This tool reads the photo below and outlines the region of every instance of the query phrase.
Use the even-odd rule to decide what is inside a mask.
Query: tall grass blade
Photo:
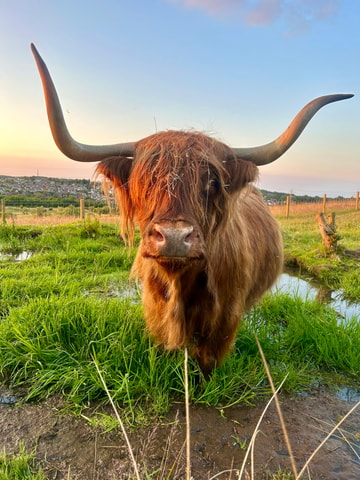
[[[133,466],[137,479],[137,480],[141,480],[136,461],[133,452],[130,442],[123,423],[117,410],[109,391],[100,370],[97,363],[94,358],[94,363],[98,374],[103,386],[106,393],[108,397],[117,419],[120,426],[126,442],[128,450]]]
[[[257,423],[250,441],[240,470],[238,476],[238,480],[241,480],[242,476],[243,476],[247,460],[251,450],[252,449],[254,448],[255,441],[257,434],[258,434],[260,425],[267,411],[274,399],[277,394],[281,389],[286,380],[287,376],[285,376],[285,377],[266,405]],[[219,474],[217,474],[208,480],[212,480],[216,478]]]
[[[352,443],[347,437],[345,433],[342,429],[338,428],[338,430],[341,436],[340,438],[345,442],[352,451],[354,456],[355,457],[356,457],[359,462],[360,460],[360,456],[353,446]]]
[[[292,470],[296,480],[298,478],[297,474],[297,470],[293,453],[286,427],[283,416],[279,401],[277,396],[272,378],[267,362],[260,343],[255,333],[255,339],[263,362],[267,375],[274,397],[276,407],[277,411],[280,421],[284,436],[287,449],[289,453]]]
[[[189,401],[189,396],[188,373],[188,351],[186,346],[184,352],[184,374],[185,396],[186,422],[186,480],[191,480],[191,462],[190,443],[191,439],[190,428],[190,424]]]
[[[314,451],[310,456],[296,478],[296,480],[300,479],[303,474],[314,457],[327,441],[334,433],[340,426],[355,410],[360,405],[360,401],[359,400],[347,413],[334,427]]]

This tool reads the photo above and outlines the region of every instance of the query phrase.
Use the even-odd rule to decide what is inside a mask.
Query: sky
[[[35,44],[50,70],[60,98],[68,128],[75,139],[83,143],[108,144],[138,140],[157,131],[172,129],[193,129],[202,131],[234,147],[258,146],[273,140],[284,130],[298,111],[313,98],[331,93],[354,93],[354,98],[325,106],[316,114],[295,144],[277,162],[260,168],[259,188],[302,195],[354,196],[360,187],[360,2],[352,0],[45,0],[0,0],[0,175],[32,176],[36,175],[65,178],[93,178],[94,164],[74,162],[59,152],[53,141],[48,125],[40,80],[30,49],[31,41]]]

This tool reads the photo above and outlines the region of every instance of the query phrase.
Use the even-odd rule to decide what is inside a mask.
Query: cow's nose
[[[193,241],[193,237],[194,227],[190,225],[186,225],[182,222],[175,222],[173,225],[166,222],[165,224],[159,223],[153,223],[152,234],[153,240],[160,256],[173,257],[187,257]]]

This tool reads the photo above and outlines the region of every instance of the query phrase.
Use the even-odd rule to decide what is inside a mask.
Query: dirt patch
[[[96,480],[129,479],[134,478],[124,439],[120,431],[104,433],[98,428],[92,427],[85,419],[62,413],[63,399],[54,397],[39,404],[0,404],[0,450],[5,449],[9,453],[18,451],[19,442],[23,441],[27,449],[36,449],[36,456],[50,479]],[[207,480],[213,475],[224,472],[216,478],[229,479],[229,469],[240,469],[245,451],[265,404],[261,403],[254,406],[237,406],[223,410],[207,407],[191,407],[191,439],[192,475],[195,480]],[[305,396],[281,396],[281,405],[299,471],[308,457],[335,425],[350,409],[353,404],[340,400],[324,389]],[[142,475],[153,473],[152,479],[166,478],[179,479],[185,478],[185,415],[184,406],[175,404],[165,419],[154,426],[135,429],[128,434]],[[339,431],[330,438],[310,464],[311,479],[342,480],[360,479],[360,413],[358,409],[348,418]],[[279,467],[290,471],[290,464],[279,420],[273,404],[265,415],[256,441],[255,456],[255,479],[266,479],[269,472],[276,472]],[[12,398],[3,392],[2,401]]]
[[[343,255],[348,257],[359,258],[360,258],[360,249],[356,249],[358,250],[344,250]]]

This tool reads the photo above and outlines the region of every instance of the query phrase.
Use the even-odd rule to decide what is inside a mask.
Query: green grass
[[[318,279],[326,286],[332,289],[338,289],[342,290],[345,298],[356,301],[360,298],[360,247],[359,243],[360,221],[360,211],[350,210],[336,212],[336,219],[337,231],[341,237],[338,246],[338,256],[327,256],[322,243],[321,238],[314,214],[306,214],[288,218],[278,217],[283,232],[285,252],[286,264],[299,266],[303,272],[308,272]]]
[[[44,474],[41,468],[37,468],[35,464],[34,452],[26,452],[24,445],[20,443],[18,455],[9,455],[4,451],[0,453],[0,480],[46,480],[47,477]]]
[[[98,224],[90,229],[81,223],[58,227],[42,227],[36,230],[24,227],[0,227],[0,246],[9,253],[11,244],[34,254],[24,262],[2,260],[0,267],[0,375],[7,384],[25,391],[27,399],[42,399],[56,392],[64,392],[72,409],[82,409],[92,401],[106,401],[106,396],[95,366],[96,361],[115,402],[122,407],[124,416],[129,423],[145,422],[166,412],[173,401],[184,399],[183,352],[167,353],[153,345],[146,333],[138,291],[127,279],[134,253],[123,246],[115,226]],[[208,381],[199,381],[200,374],[196,362],[190,361],[190,397],[192,402],[224,408],[239,402],[250,403],[260,396],[269,393],[269,387],[254,336],[258,336],[271,368],[274,382],[279,384],[287,374],[284,390],[291,392],[305,390],[335,377],[345,382],[358,381],[360,373],[360,323],[355,319],[341,322],[333,310],[314,301],[306,301],[278,293],[265,297],[259,306],[246,316],[241,326],[234,351]]]

